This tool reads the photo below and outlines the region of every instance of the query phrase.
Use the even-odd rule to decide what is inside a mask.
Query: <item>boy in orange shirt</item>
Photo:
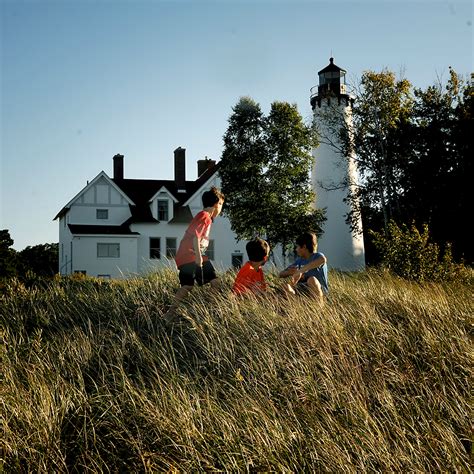
[[[237,275],[232,290],[237,295],[252,293],[257,294],[267,291],[267,286],[265,282],[262,267],[267,262],[270,249],[269,243],[262,239],[257,238],[247,243],[246,248],[249,260],[240,270]]]
[[[217,287],[219,283],[214,267],[208,257],[204,255],[209,243],[209,235],[211,226],[213,221],[221,212],[224,201],[224,196],[216,187],[212,187],[211,190],[204,192],[202,196],[203,210],[198,213],[192,220],[187,229],[180,243],[175,259],[179,272],[180,287],[175,296],[175,300],[163,317],[167,320],[171,321],[178,303],[192,290],[195,281],[200,286],[209,282],[212,287]]]

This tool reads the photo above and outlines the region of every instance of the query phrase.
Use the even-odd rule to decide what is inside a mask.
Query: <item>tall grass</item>
[[[228,295],[232,275],[225,276],[223,292],[211,295],[208,288],[196,289],[179,309],[180,322],[167,326],[160,318],[162,307],[171,301],[177,284],[176,274],[165,272],[142,279],[109,282],[90,279],[57,279],[43,287],[26,287],[13,280],[1,294],[2,358],[2,460],[4,472],[157,472],[235,471],[272,472],[420,472],[435,471],[468,472],[470,468],[470,412],[469,403],[472,361],[469,337],[473,311],[471,285],[414,284],[377,272],[352,275],[331,274],[331,299],[323,308],[305,299],[287,300],[277,295],[262,299],[236,299]]]

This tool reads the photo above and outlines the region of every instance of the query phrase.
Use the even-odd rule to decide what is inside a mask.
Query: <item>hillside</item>
[[[2,288],[0,295],[2,338],[2,459],[4,472],[157,472],[238,471],[261,472],[387,472],[470,471],[470,392],[472,353],[469,337],[473,312],[472,287],[459,285],[415,284],[376,271],[355,276],[331,273],[331,300],[323,309],[302,299],[288,301],[275,295],[264,300],[238,300],[228,295],[231,275],[226,276],[223,293],[213,296],[207,288],[196,290],[181,308],[182,322],[173,326],[163,324],[158,311],[172,297],[178,281],[175,274],[166,273],[124,282],[65,278],[28,288],[14,281]]]

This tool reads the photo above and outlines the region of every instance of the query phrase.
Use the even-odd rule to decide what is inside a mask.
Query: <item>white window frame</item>
[[[97,246],[97,258],[120,258],[120,243],[99,243],[98,241]],[[116,246],[117,251],[117,255],[114,255],[113,247],[111,246]],[[102,252],[99,251],[100,246],[102,248]],[[103,250],[107,249],[105,252]]]
[[[96,209],[96,219],[99,220],[108,220],[109,218],[109,210],[107,209]],[[104,212],[106,217],[99,217],[99,214]]]
[[[170,217],[169,206],[169,199],[163,199],[159,198],[158,200],[157,198],[157,219],[160,221],[166,222],[169,221]],[[160,219],[160,203],[166,203],[166,217],[162,219],[161,217]]]
[[[161,237],[150,237],[149,240],[149,259],[154,260],[162,259],[161,258]],[[153,246],[152,248],[152,240],[157,240],[158,242],[158,246]],[[152,256],[152,250],[154,250],[154,251],[158,250],[158,256]]]

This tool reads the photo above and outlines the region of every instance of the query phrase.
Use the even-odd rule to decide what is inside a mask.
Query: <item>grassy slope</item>
[[[158,470],[201,471],[317,471],[340,472],[383,471],[469,471],[469,387],[472,364],[468,333],[473,312],[471,287],[465,286],[417,285],[375,272],[352,277],[332,274],[331,302],[322,309],[304,300],[285,301],[281,298],[237,301],[225,293],[213,297],[206,288],[196,290],[181,308],[183,323],[169,328],[159,320],[157,308],[169,301],[177,283],[176,275],[167,273],[127,282],[61,279],[41,289],[11,284],[0,298],[1,322],[4,341],[2,352],[2,453],[5,472],[30,471],[154,471]]]

